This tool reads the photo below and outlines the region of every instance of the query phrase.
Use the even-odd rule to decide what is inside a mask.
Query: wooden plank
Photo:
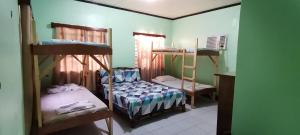
[[[77,61],[83,65],[86,65],[83,60],[82,62],[77,56],[73,55],[71,56],[74,57]]]
[[[108,128],[109,128],[109,122],[108,118],[105,118],[105,122]]]
[[[217,63],[215,59],[214,60],[213,56],[208,56],[214,65],[218,64]]]
[[[111,55],[112,53],[112,48],[108,47],[89,45],[75,44],[69,45],[71,44],[63,44],[59,45],[31,45],[32,50],[33,54],[38,55],[97,55],[95,54],[104,55]]]
[[[108,44],[111,49],[112,47],[112,28],[109,28],[108,31],[107,35],[108,33]]]
[[[93,55],[90,55],[92,59],[93,57],[94,61],[95,61],[103,68],[108,72],[110,73],[111,72],[107,67],[107,66],[103,64],[99,59],[98,61],[98,58]]]
[[[214,56],[219,56],[219,51],[212,50],[208,50],[194,49],[197,50],[197,55],[200,56],[209,56],[207,55]],[[167,53],[172,54],[177,53],[179,54],[183,52],[183,49],[155,49],[154,48],[153,53],[164,53],[169,54]],[[188,51],[184,52],[187,54],[185,55],[193,55],[194,51],[192,52],[186,52]]]
[[[152,54],[156,54],[167,55],[177,55],[181,56],[182,54],[182,52],[154,52],[153,50]]]
[[[89,62],[88,58],[89,56],[88,55],[84,55],[83,58],[83,62],[86,64],[82,65],[82,69],[83,77],[82,82],[83,86],[87,87],[88,77],[87,77],[89,73],[89,68],[88,70],[89,66]]]
[[[192,81],[195,79],[193,78],[187,77],[183,77],[183,80]]]
[[[107,61],[107,65],[111,66],[110,62],[111,63],[112,63],[112,59],[110,59],[110,57],[106,55],[105,56],[105,57]],[[110,68],[109,66],[108,68]]]
[[[103,59],[105,65],[109,65],[108,62],[107,57],[106,59],[106,55],[102,55],[102,59]]]
[[[170,49],[167,48],[165,49],[153,49],[153,52],[155,52],[168,53],[166,52],[177,53],[175,52],[179,53],[182,53],[183,51],[183,49],[169,48]]]
[[[107,32],[107,29],[101,28],[96,28],[84,26],[77,25],[65,24],[61,23],[57,23],[51,22],[51,28],[61,27],[70,28],[84,30],[92,31]]]
[[[38,62],[38,56],[33,56],[33,76],[34,88],[36,107],[36,115],[38,123],[38,127],[42,127],[42,119],[40,98],[41,94],[40,91],[41,87],[40,82],[39,67]]]
[[[186,66],[185,64],[184,68],[189,69],[195,69],[195,66]]]
[[[101,55],[104,63],[104,65],[108,65],[107,61],[105,56],[107,55]]]
[[[30,45],[33,41],[32,40],[32,14],[31,9],[29,4],[27,4],[31,2],[28,0],[20,0],[20,11],[19,9],[21,31],[20,32],[22,37],[21,38],[22,40],[20,48],[22,52],[21,54],[22,56],[22,67],[23,93],[23,99],[14,99],[16,100],[20,100],[24,101],[23,107],[24,109],[24,115],[23,113],[24,119],[24,133],[29,135],[30,134],[30,130],[32,126],[33,120],[36,120],[36,117],[31,114],[36,111],[34,105],[35,97],[34,90],[33,69],[33,58],[32,58]],[[7,56],[10,57],[12,56]],[[1,108],[4,109],[6,108]]]
[[[48,66],[40,72],[40,78],[42,78],[48,74],[64,57],[65,59],[65,55],[61,56],[58,56],[55,60],[54,62],[53,62]]]
[[[110,60],[109,67],[109,72],[110,70],[109,75],[109,110],[113,112],[113,89],[112,91],[113,87],[112,84],[113,82],[112,77],[113,73],[112,64],[112,55],[109,55],[109,62]],[[109,118],[108,124],[109,134],[112,135],[113,135],[113,120],[112,116],[110,117]]]
[[[182,77],[181,84],[181,89],[184,90],[184,72],[185,58],[185,50],[183,50],[183,54],[182,57],[183,55],[182,60],[182,69],[181,74],[182,72],[181,79]]]
[[[197,59],[197,54],[199,53],[195,51],[193,55],[193,77],[191,78],[195,79],[192,81],[195,82],[196,74]],[[198,37],[196,40],[195,46],[195,50],[197,50],[198,46]],[[193,89],[195,89],[195,85],[194,83]]]
[[[219,57],[217,56],[213,56],[215,57],[211,57],[213,58],[215,62],[214,66],[214,70],[215,74],[218,74],[219,72]],[[216,90],[217,94],[219,91],[219,77],[218,76],[214,76],[215,78],[214,79],[214,83],[217,89]]]
[[[172,55],[171,61],[173,64],[178,55]]]
[[[39,65],[42,65],[50,56],[51,55],[46,55],[48,56],[45,56],[39,60]]]
[[[151,56],[150,63],[150,72],[149,70],[150,74],[148,75],[150,75],[150,79],[149,82],[152,78],[152,76],[153,64],[152,66],[153,62],[152,60],[153,54],[153,42],[151,43],[151,47],[150,58]]]
[[[219,56],[219,54],[220,56],[219,51],[211,50],[200,50],[198,49],[197,51],[197,55],[200,56]]]
[[[92,122],[95,121],[103,119],[110,117],[112,117],[112,111],[104,110],[93,113],[90,113],[82,115],[81,115],[71,118],[65,120],[59,121],[49,124],[43,125],[43,127],[41,128],[39,128],[39,133],[42,134],[47,134],[59,131],[61,130],[70,128],[75,127],[81,125],[87,124]]]
[[[195,84],[196,72],[196,68],[193,68],[193,72],[192,75],[193,77],[189,79],[193,79],[191,80],[192,82],[192,92],[195,92]],[[198,51],[194,51],[193,56],[193,67],[196,67],[197,63],[197,59]],[[191,98],[191,107],[194,108],[195,108],[195,95],[192,95]],[[196,40],[195,46],[195,50],[198,50],[198,37]]]
[[[166,54],[171,55],[173,54],[182,55],[182,53],[184,49],[153,49],[153,54]],[[211,50],[204,50],[203,48],[203,50],[196,48],[195,48],[198,57],[199,56],[217,56],[221,55],[219,53],[219,51]],[[186,50],[185,55],[188,56],[193,56],[195,52],[195,51],[191,52],[187,52]]]
[[[214,69],[214,73],[217,74],[218,73],[219,65],[219,56],[209,56],[209,57],[213,64]],[[214,85],[217,86],[218,86],[218,80],[219,80],[217,76],[214,76]],[[218,89],[217,90],[218,92]]]
[[[148,36],[153,37],[161,37],[166,38],[166,36],[165,35],[153,34],[143,33],[137,32],[133,32],[133,36],[138,35]]]
[[[154,54],[154,57],[152,59],[152,63],[158,55],[159,54]]]
[[[108,125],[109,135],[113,135],[113,118],[111,117],[108,118],[109,122],[108,120],[109,127]]]

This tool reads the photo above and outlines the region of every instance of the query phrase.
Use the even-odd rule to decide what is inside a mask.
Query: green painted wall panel
[[[300,108],[299,109],[300,97],[299,99],[300,92],[299,73],[300,65],[299,61],[300,55],[300,48],[299,43],[300,27],[297,26],[300,24],[300,1],[296,0],[275,1],[259,0],[243,0],[242,5],[237,63],[237,71],[233,118],[233,135],[294,135],[299,134]]]
[[[167,37],[167,45],[170,41],[171,31],[171,20],[169,20],[143,15],[114,9],[100,6],[92,4],[85,3],[72,0],[50,0],[32,0],[33,11],[37,26],[37,32],[40,40],[46,40],[52,38],[52,29],[48,26],[52,22],[56,22],[72,24],[83,25],[95,27],[108,27],[112,28],[113,32],[113,66],[134,66],[134,43],[133,32],[143,32],[161,34],[165,34]]]
[[[21,55],[19,35],[19,20],[18,7],[17,0],[0,0],[0,23],[1,21],[0,30],[0,64],[1,62],[0,71],[0,80],[1,84],[0,95],[0,130],[0,135],[24,135],[24,123],[23,100],[22,80],[21,63]],[[10,16],[12,11],[12,17]]]
[[[236,66],[237,43],[238,39],[239,20],[240,12],[240,6],[236,6],[234,7],[228,8],[207,13],[176,20],[172,22],[172,40],[177,48],[194,48],[195,44],[196,38],[199,38],[199,48],[204,48],[206,44],[206,38],[213,35],[224,34],[228,35],[227,50],[223,52],[220,57],[221,63],[219,71],[222,72],[235,72]],[[212,64],[208,57],[198,57],[197,76],[197,80],[202,83],[206,83],[213,84],[213,69]],[[166,70],[167,74],[172,74],[178,77],[182,76],[181,75],[181,57],[175,61],[174,65],[167,64]],[[168,57],[166,63],[170,63],[169,58]],[[188,63],[190,63],[192,59],[188,59]]]

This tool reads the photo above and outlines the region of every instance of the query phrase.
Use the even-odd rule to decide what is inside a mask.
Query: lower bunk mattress
[[[160,76],[153,79],[152,78],[152,82],[163,85],[168,87],[172,87],[177,89],[181,89],[181,86],[182,80],[168,75],[164,75],[166,76]],[[195,83],[195,91],[203,91],[201,90],[216,88],[213,86],[205,84]],[[184,80],[184,90],[192,92],[193,90],[193,86],[191,81],[188,81]]]
[[[142,115],[146,115],[152,112],[158,111],[161,109],[169,109],[174,106],[178,107],[185,105],[185,99],[186,101],[185,93],[177,89],[168,87],[161,85],[151,83],[144,81],[136,81],[132,82],[113,83],[113,100],[114,104],[121,108],[126,110],[130,119],[133,119],[137,114]],[[104,93],[105,99],[108,99],[109,85],[107,84],[103,84],[104,88]]]
[[[41,97],[41,104],[42,118],[43,124],[49,124],[64,120],[78,116],[97,112],[97,111],[108,110],[107,106],[87,89],[84,87],[72,84],[66,84],[68,85],[58,86],[55,88],[49,89],[47,94],[43,94]],[[65,110],[71,107],[72,107],[72,105],[74,110],[70,112],[64,112]],[[86,107],[87,108],[82,108],[82,107]]]

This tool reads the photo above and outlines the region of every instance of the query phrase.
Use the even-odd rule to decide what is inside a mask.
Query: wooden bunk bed
[[[209,57],[213,64],[215,74],[216,73],[218,73],[219,61],[219,51],[213,50],[202,49],[198,49],[198,39],[197,39],[195,44],[195,48],[193,49],[181,49],[171,48],[159,49],[151,47],[151,56],[152,56],[151,60],[150,71],[152,71],[152,63],[158,55],[171,55],[171,65],[178,56],[182,56],[182,72],[180,81],[179,83],[179,79],[174,80],[169,82],[171,83],[159,81],[155,79],[152,79],[152,83],[153,82],[168,86],[170,87],[179,88],[187,93],[187,95],[191,96],[191,104],[192,108],[194,108],[195,102],[195,97],[197,92],[206,93],[211,94],[214,99],[214,95],[217,90],[217,84],[218,86],[217,78],[215,78],[214,82],[214,86],[203,84],[196,83],[196,79],[197,57],[200,56],[205,56]],[[186,61],[186,57],[192,57],[193,59],[192,65],[187,65],[185,61]],[[186,72],[189,70],[193,72],[191,77],[186,76]],[[188,86],[185,85],[190,85]]]
[[[112,37],[112,29],[107,29],[106,36],[107,34],[108,42],[106,45],[86,45],[81,43],[67,44],[61,43],[63,44],[47,45],[35,44],[31,44],[31,50],[33,65],[33,76],[35,99],[37,124],[38,126],[38,134],[47,134],[51,133],[65,129],[75,127],[83,124],[87,124],[98,120],[105,119],[108,129],[107,133],[111,135],[113,130],[112,123],[113,122],[112,117],[113,108],[112,99]],[[41,86],[40,82],[42,77],[49,73],[55,65],[59,63],[66,55],[71,55],[77,60],[75,55],[79,55],[90,56],[96,62],[105,70],[109,73],[109,100],[108,107],[99,99],[95,97],[96,102],[106,107],[102,108],[93,112],[78,115],[61,120],[57,120],[52,122],[45,122],[42,115],[44,114],[43,109],[41,102],[42,101],[41,94]],[[56,57],[55,61],[46,68],[40,71],[39,65],[39,59],[38,59],[40,55],[55,55]],[[101,55],[107,58],[108,62],[103,63],[94,55]],[[87,95],[95,96],[86,89],[85,91],[88,91]]]

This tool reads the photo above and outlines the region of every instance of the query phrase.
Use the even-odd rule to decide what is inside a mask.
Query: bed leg
[[[211,94],[211,100],[215,102],[216,100],[216,94],[217,93],[213,92]]]
[[[108,129],[109,131],[109,119],[107,118],[105,118],[105,121]]]
[[[181,107],[182,111],[183,112],[187,111],[186,110],[185,104],[184,103]]]
[[[113,135],[113,125],[112,120],[113,122],[112,117],[108,117],[110,118],[106,118],[105,120],[107,124],[109,135]]]
[[[191,108],[194,109],[195,107],[195,95],[192,95],[191,98]]]
[[[130,123],[131,128],[135,128],[136,124],[136,122],[133,118],[132,120],[131,118]]]

